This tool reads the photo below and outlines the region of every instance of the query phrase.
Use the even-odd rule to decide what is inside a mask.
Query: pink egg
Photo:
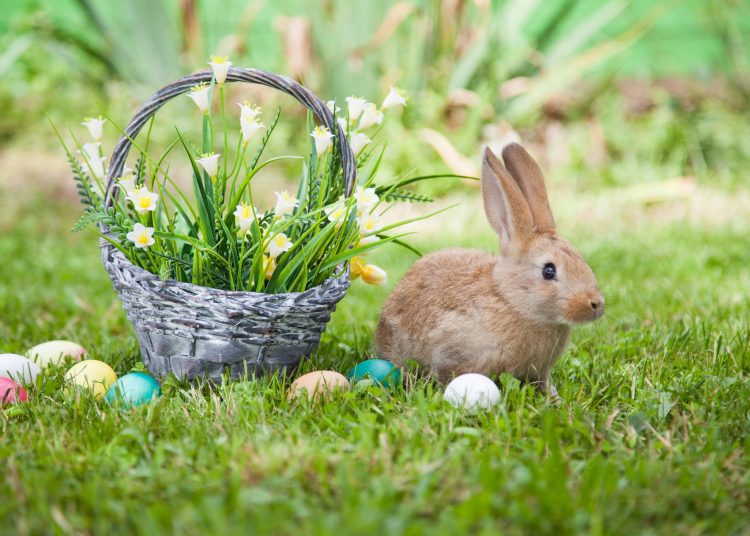
[[[0,377],[0,406],[21,402],[26,402],[28,398],[26,391],[14,381],[5,377]]]

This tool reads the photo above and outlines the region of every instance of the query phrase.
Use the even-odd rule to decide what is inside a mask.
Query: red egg
[[[26,402],[28,398],[25,390],[13,380],[4,377],[0,377],[0,406],[21,402]]]

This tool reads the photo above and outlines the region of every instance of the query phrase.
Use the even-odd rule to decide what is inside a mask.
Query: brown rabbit
[[[375,344],[378,355],[401,365],[410,357],[425,366],[443,383],[463,373],[479,373],[490,376],[506,372],[555,396],[557,391],[549,381],[549,371],[567,345],[571,326],[600,318],[604,311],[604,301],[591,268],[571,244],[557,235],[541,170],[531,156],[519,144],[510,144],[502,150],[503,164],[489,148],[485,148],[481,183],[486,217],[500,238],[500,255],[480,251],[459,249],[438,251],[419,260],[402,279],[384,306],[376,333]]]

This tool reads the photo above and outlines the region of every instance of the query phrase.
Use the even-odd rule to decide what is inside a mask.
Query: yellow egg
[[[104,362],[97,360],[85,360],[78,363],[69,369],[65,375],[66,382],[73,385],[91,390],[96,398],[102,398],[106,393],[109,388],[116,380],[116,375],[112,368]]]
[[[85,357],[87,353],[85,349],[74,342],[62,340],[53,340],[35,346],[26,353],[26,356],[36,363],[42,368],[52,365],[56,365],[60,363],[67,357],[71,357],[77,361]]]
[[[339,389],[347,390],[349,387],[349,382],[346,377],[334,371],[316,371],[304,375],[296,379],[289,388],[289,398],[296,398],[301,396],[312,397],[316,399],[328,395],[333,391]]]

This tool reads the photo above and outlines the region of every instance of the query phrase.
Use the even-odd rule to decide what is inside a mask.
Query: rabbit
[[[550,381],[550,370],[567,345],[572,326],[598,319],[603,315],[605,302],[592,269],[572,245],[557,234],[541,170],[535,161],[522,146],[512,142],[502,150],[503,163],[488,147],[484,150],[481,182],[484,210],[491,226],[499,236],[500,253],[496,255],[477,250],[447,249],[427,255],[416,262],[399,283],[384,305],[375,335],[376,354],[402,367],[407,359],[414,359],[441,382],[448,382],[455,376],[467,373],[479,373],[489,377],[508,372],[523,382],[530,383],[549,396],[557,398],[557,391]]]

